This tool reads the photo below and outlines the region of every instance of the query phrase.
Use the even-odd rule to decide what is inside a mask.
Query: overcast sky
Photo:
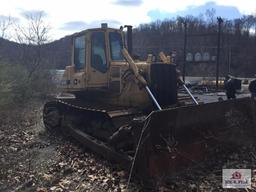
[[[22,23],[25,14],[35,11],[44,11],[46,22],[50,24],[51,28],[51,33],[52,39],[56,39],[90,27],[97,27],[103,22],[108,22],[110,27],[118,27],[121,25],[130,24],[134,26],[159,19],[170,18],[179,15],[184,15],[188,14],[197,15],[207,9],[212,8],[216,9],[216,15],[226,17],[232,18],[241,16],[243,14],[249,14],[256,13],[256,0],[175,0],[1,0],[0,9],[0,17],[9,16],[15,17]]]

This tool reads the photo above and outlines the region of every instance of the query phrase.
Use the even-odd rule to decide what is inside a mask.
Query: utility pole
[[[217,57],[216,72],[216,90],[218,90],[219,86],[219,72],[220,56],[220,49],[221,33],[221,24],[223,23],[223,19],[221,17],[217,17],[218,25],[218,37],[217,52]]]
[[[228,59],[228,75],[232,74],[231,73],[231,61],[232,55],[231,48],[229,45]]]
[[[183,55],[184,53],[183,64],[183,71],[182,69],[183,73],[182,76],[183,82],[185,82],[186,68],[186,56],[187,42],[187,21],[185,20],[183,24],[184,24],[184,50],[182,51],[184,51]]]

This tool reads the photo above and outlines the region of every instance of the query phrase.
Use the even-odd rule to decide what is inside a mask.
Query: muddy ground
[[[35,191],[39,192],[54,191],[82,191],[97,192],[114,191],[118,192],[125,191],[127,187],[128,173],[118,166],[118,164],[112,164],[87,150],[71,139],[66,137],[49,135],[45,130],[42,121],[42,113],[43,101],[33,101],[29,105],[21,107],[14,107],[0,112],[0,191]],[[256,168],[256,146],[253,144],[229,146],[223,150],[223,146],[219,145],[214,150],[205,161],[197,164],[191,168],[188,168],[172,176],[163,182],[160,180],[152,186],[151,184],[141,184],[138,178],[132,180],[129,191],[159,191],[163,192],[180,191],[231,191],[233,190],[222,189],[222,168],[248,168],[252,170]],[[232,191],[256,191],[253,189],[236,189]]]

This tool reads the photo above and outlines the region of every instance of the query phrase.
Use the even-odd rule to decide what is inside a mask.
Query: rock
[[[119,187],[115,189],[114,192],[122,192],[121,188]]]
[[[49,189],[52,191],[53,191],[58,188],[55,186],[54,186]]]

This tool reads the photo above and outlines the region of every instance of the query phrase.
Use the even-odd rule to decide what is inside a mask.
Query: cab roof
[[[102,31],[106,32],[107,31],[114,31],[121,32],[121,30],[120,29],[112,28],[106,27],[108,28],[92,28],[88,29],[78,32],[77,32],[72,35],[73,37],[78,36],[84,34],[88,32],[93,32]]]

